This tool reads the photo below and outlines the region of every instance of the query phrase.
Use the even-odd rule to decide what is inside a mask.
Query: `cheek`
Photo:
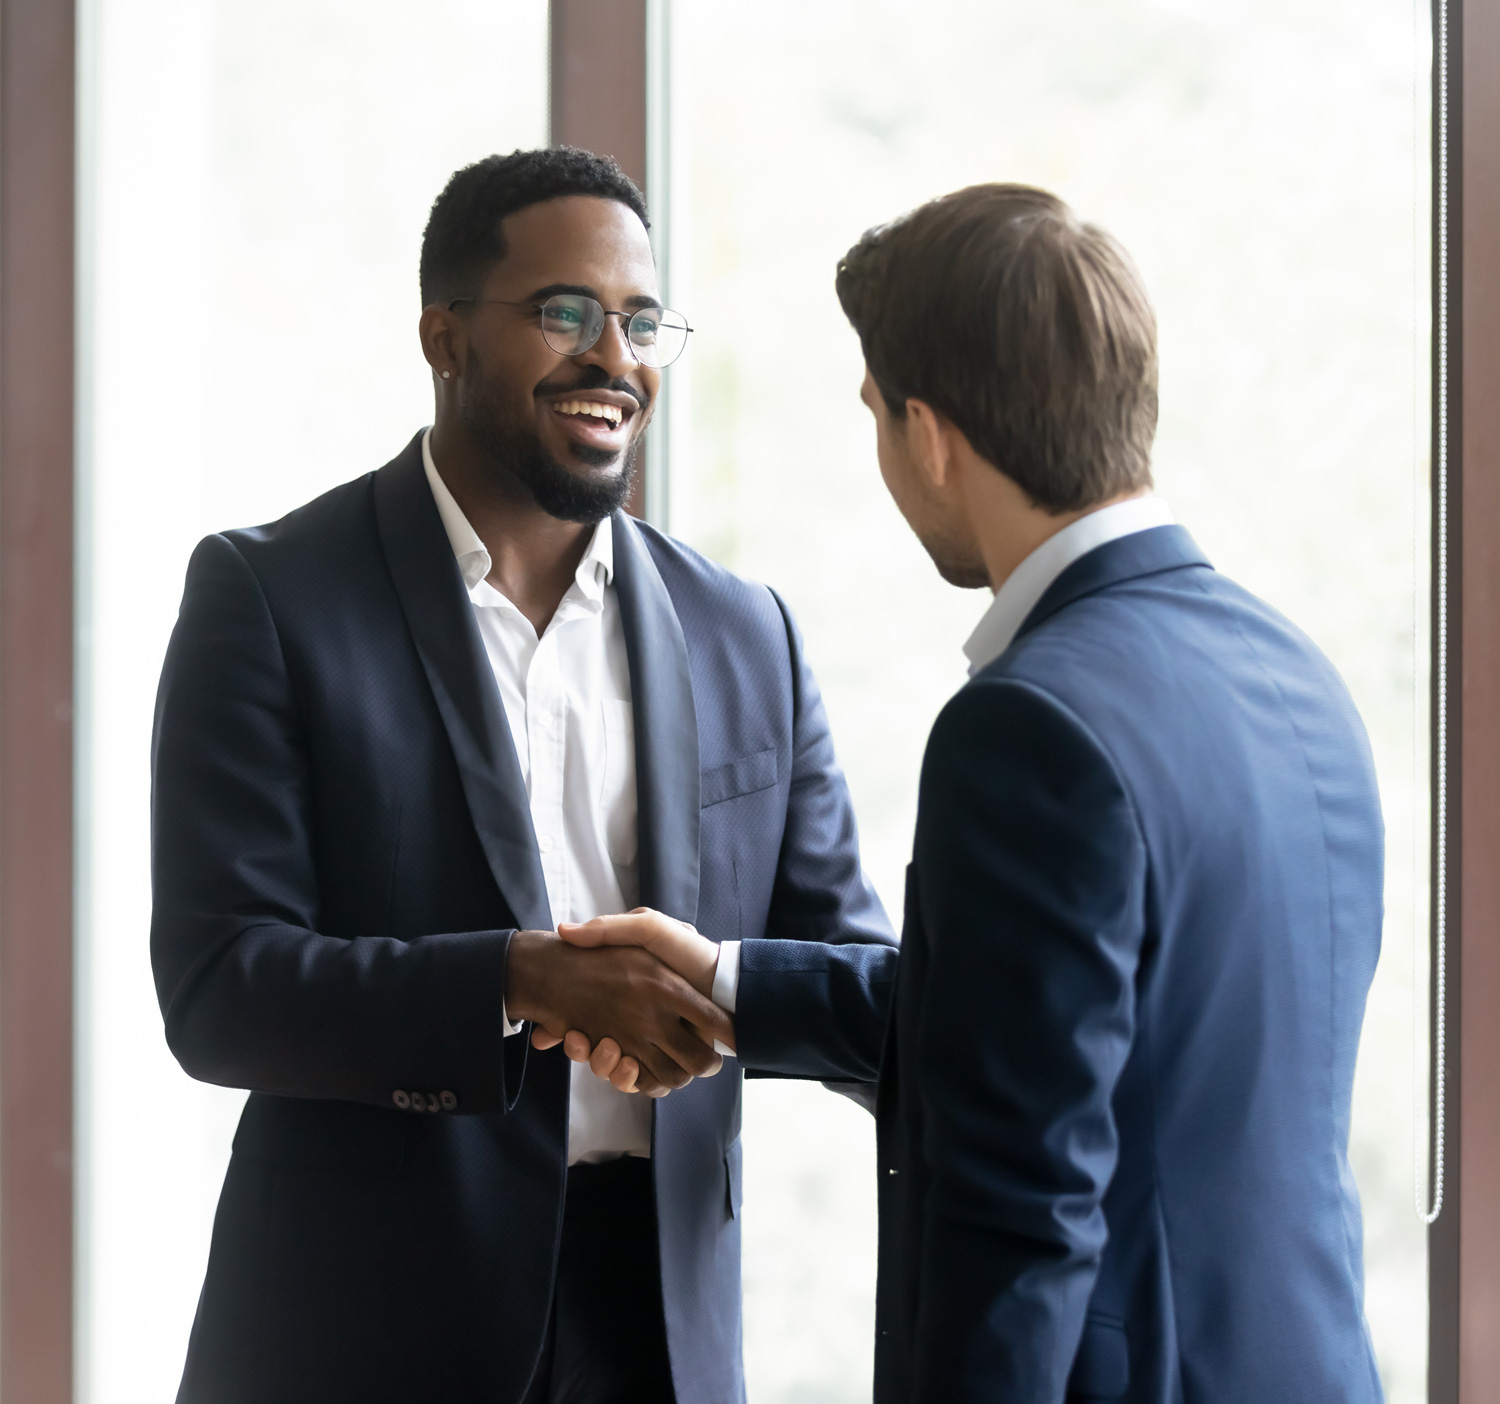
[[[912,496],[910,474],[899,448],[882,428],[878,428],[876,451],[881,477],[890,495],[904,514],[908,514]]]
[[[647,398],[644,410],[637,413],[635,427],[636,436],[643,432],[652,420],[658,401],[661,379],[660,372],[648,372],[643,369],[638,386]]]
[[[565,361],[544,346],[540,351],[519,341],[509,341],[481,349],[471,345],[467,372],[484,385],[490,398],[514,407],[513,411],[527,412],[535,399],[534,389],[556,373]]]

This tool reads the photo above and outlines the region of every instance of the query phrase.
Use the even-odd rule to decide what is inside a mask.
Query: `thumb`
[[[597,917],[585,923],[558,923],[557,934],[566,942],[578,947],[623,946],[643,946],[650,949],[656,934],[652,919],[660,920],[658,914],[645,908],[630,913]]]

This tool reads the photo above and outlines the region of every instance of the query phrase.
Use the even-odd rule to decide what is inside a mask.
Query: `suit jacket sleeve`
[[[901,1094],[919,1107],[923,1180],[914,1354],[918,1398],[946,1401],[1062,1401],[1106,1236],[1102,1200],[1117,1162],[1117,1133],[1110,1103],[1134,1035],[1134,983],[1143,932],[1144,848],[1129,796],[1108,756],[1081,722],[1056,701],[1026,684],[1001,679],[972,682],[951,701],[935,725],[924,763],[914,857],[914,902],[924,950],[903,973],[898,1018]]]
[[[784,603],[776,597],[786,626],[793,680],[793,767],[787,818],[764,938],[743,941],[735,1020],[739,1059],[749,1073],[868,1082],[876,1080],[898,953],[886,913],[861,869],[857,830],[845,780],[837,762],[819,689],[805,659],[800,635]]]
[[[303,744],[297,701],[269,606],[252,569],[234,545],[221,535],[201,542],[190,563],[184,600],[166,658],[158,696],[152,752],[153,971],[169,1044],[187,1073],[204,1081],[278,1094],[392,1105],[394,1090],[451,1091],[462,1112],[501,1110],[518,1090],[507,1086],[501,1007],[509,931],[434,934],[417,940],[320,935],[318,880],[311,825],[311,761]]]

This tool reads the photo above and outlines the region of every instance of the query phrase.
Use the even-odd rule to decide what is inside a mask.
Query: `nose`
[[[636,369],[638,363],[626,336],[624,318],[613,315],[605,315],[603,328],[598,339],[592,347],[575,358],[584,362],[599,365],[612,379],[623,378]]]

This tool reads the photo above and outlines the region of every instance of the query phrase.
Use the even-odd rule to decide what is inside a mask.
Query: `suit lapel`
[[[419,434],[401,455],[375,474],[374,499],[378,532],[391,575],[453,751],[470,812],[493,875],[520,928],[547,930],[553,925],[523,780],[502,704],[458,567],[425,475]]]
[[[689,923],[696,920],[699,884],[699,828],[700,812],[698,734],[692,684],[684,635],[672,601],[638,526],[622,512],[613,517],[615,583],[621,610],[632,688],[637,774],[640,894],[642,903]]]

